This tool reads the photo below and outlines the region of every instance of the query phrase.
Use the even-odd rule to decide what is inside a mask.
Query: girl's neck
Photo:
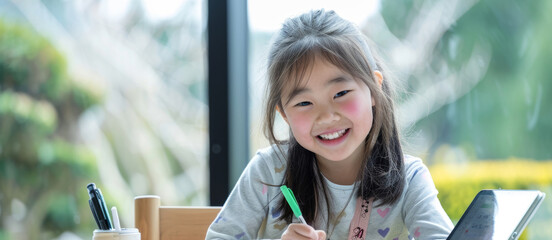
[[[361,167],[362,163],[362,158],[364,151],[363,145],[361,146],[350,156],[346,159],[339,161],[333,161],[325,159],[318,155],[316,157],[320,171],[328,180],[336,184],[341,185],[352,185],[357,180],[357,176]]]
[[[326,164],[322,164],[319,160],[320,169],[322,173],[327,179],[333,183],[340,185],[352,185],[356,180],[358,172],[358,168],[351,168],[347,166],[339,166],[339,164]],[[330,165],[336,165],[334,166],[328,166]]]

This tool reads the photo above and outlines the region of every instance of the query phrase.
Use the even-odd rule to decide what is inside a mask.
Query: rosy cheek
[[[353,101],[348,101],[343,103],[342,107],[344,112],[345,112],[349,115],[355,116],[359,114],[359,106],[358,101],[352,100]]]
[[[310,131],[309,122],[309,118],[300,114],[288,117],[290,126],[294,134],[295,135],[301,134],[301,133],[306,131],[308,132]],[[294,136],[297,138],[298,136]]]

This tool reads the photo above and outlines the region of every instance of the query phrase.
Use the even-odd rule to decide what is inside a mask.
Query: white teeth
[[[343,136],[343,135],[345,132],[345,130],[341,130],[333,133],[320,135],[319,136],[323,139],[328,140],[332,140],[337,138]]]

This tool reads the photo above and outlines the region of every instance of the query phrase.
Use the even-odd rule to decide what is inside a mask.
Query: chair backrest
[[[141,240],[162,240],[185,239],[205,239],[206,232],[211,223],[213,222],[220,211],[221,207],[191,207],[169,206],[160,206],[160,198],[157,196],[150,195],[146,196],[139,196],[135,198],[135,227],[138,228],[141,234]]]

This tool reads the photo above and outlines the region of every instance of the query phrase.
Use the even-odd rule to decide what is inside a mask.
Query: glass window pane
[[[208,135],[207,129],[206,62],[204,8],[206,1],[198,0],[156,1],[6,1],[0,0],[0,109],[1,138],[0,143],[0,212],[4,221],[0,228],[0,239],[57,239],[62,232],[72,232],[88,240],[96,226],[89,208],[86,185],[92,181],[102,190],[108,207],[117,206],[123,227],[133,227],[134,196],[148,194],[159,195],[163,205],[208,205],[207,163]]]

